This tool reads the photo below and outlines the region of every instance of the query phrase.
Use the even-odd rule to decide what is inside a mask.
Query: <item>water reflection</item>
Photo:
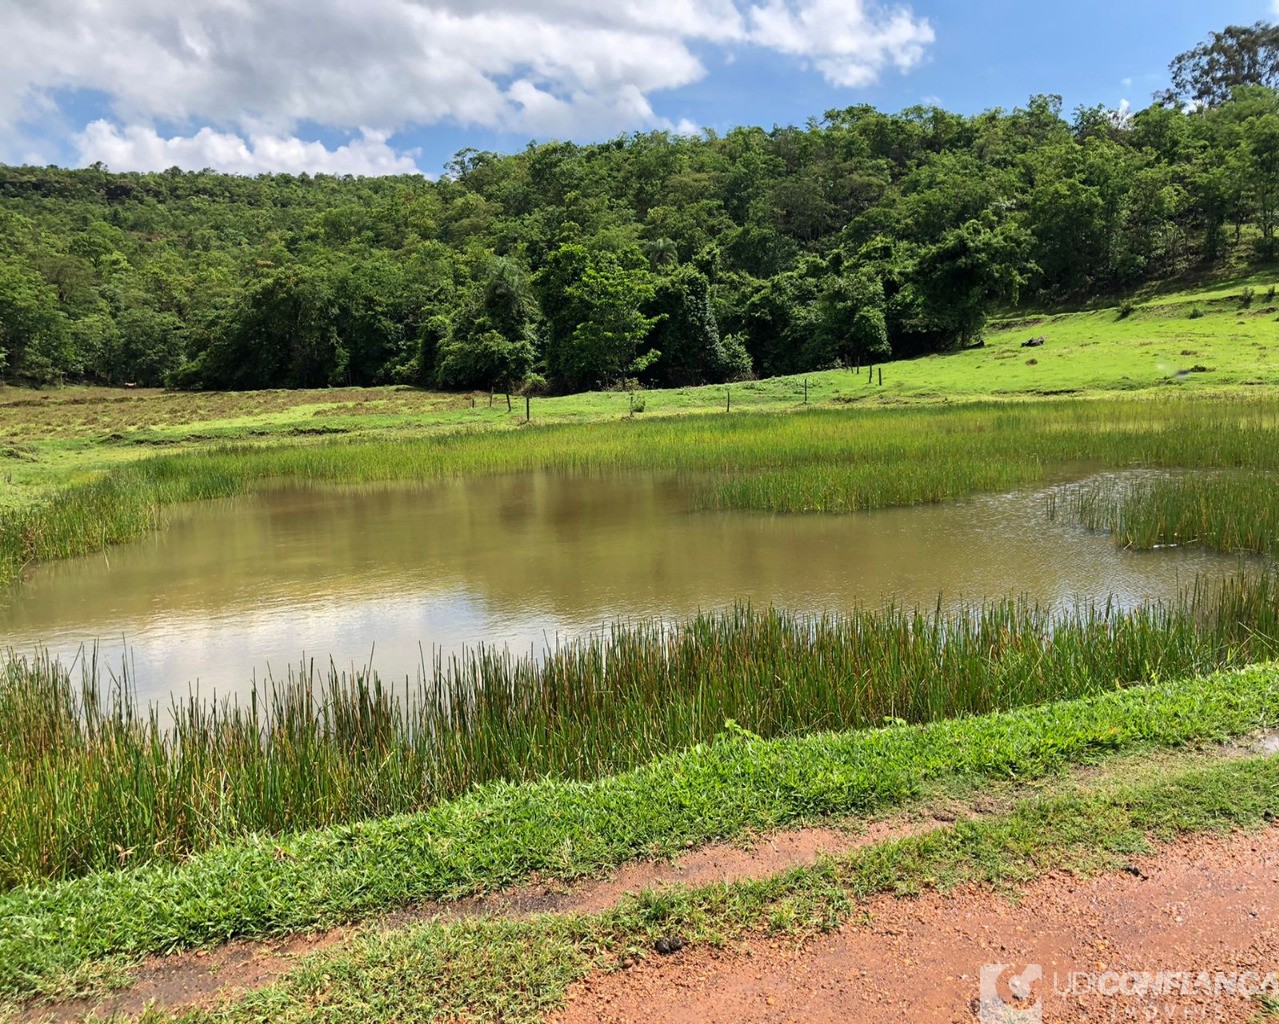
[[[140,697],[159,698],[198,679],[203,693],[242,692],[254,675],[281,674],[304,653],[345,666],[372,662],[384,676],[415,675],[423,655],[485,640],[523,649],[621,617],[681,616],[746,600],[801,610],[835,610],[859,603],[936,603],[1018,595],[1061,605],[1113,596],[1125,604],[1172,596],[1198,573],[1218,575],[1237,570],[1239,560],[1194,549],[1146,554],[1118,551],[1109,539],[1047,518],[1043,491],[984,497],[966,503],[829,517],[692,512],[688,484],[655,476],[593,477],[540,473],[418,487],[315,490],[293,488],[187,509],[161,534],[96,556],[36,567],[0,608],[0,639],[21,651],[42,643],[68,659],[84,644],[101,643],[101,656],[118,665],[127,640]]]

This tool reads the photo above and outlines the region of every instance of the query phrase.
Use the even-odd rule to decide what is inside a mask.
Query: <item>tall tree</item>
[[[560,390],[577,391],[620,383],[627,376],[641,374],[660,357],[660,351],[640,349],[655,321],[641,311],[654,295],[654,286],[645,255],[633,244],[615,251],[577,242],[565,242],[554,251],[538,275],[537,285],[546,322],[546,366],[551,383]]]
[[[654,297],[647,309],[655,325],[646,342],[661,353],[649,371],[648,379],[663,386],[682,386],[725,381],[750,373],[750,357],[736,340],[722,338],[713,307],[710,279],[695,266],[685,265],[676,268],[656,285]]]
[[[1279,87],[1279,27],[1264,21],[1251,26],[1230,26],[1219,32],[1215,32],[1199,46],[1177,56],[1170,64],[1172,87],[1155,98],[1166,105],[1181,107],[1188,105],[1214,106],[1226,102],[1235,88],[1250,85]]]
[[[459,311],[452,329],[438,347],[436,379],[441,386],[456,388],[498,388],[509,391],[527,379],[537,359],[536,341],[540,314],[527,273],[513,260],[498,258],[487,263],[471,290],[470,300]]]

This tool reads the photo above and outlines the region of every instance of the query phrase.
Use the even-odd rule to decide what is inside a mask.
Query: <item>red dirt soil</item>
[[[669,957],[653,956],[631,969],[591,977],[571,990],[569,1008],[551,1018],[552,1024],[782,1024],[846,1024],[1035,1021],[1032,1001],[1016,1002],[1006,982],[1030,964],[1042,965],[1042,978],[1031,989],[1031,999],[1042,998],[1043,1021],[1255,1021],[1259,1004],[1241,995],[1212,994],[1216,980],[1199,977],[1166,981],[1165,993],[1131,994],[1133,981],[1104,972],[1256,972],[1253,987],[1272,971],[1279,977],[1279,827],[1260,834],[1193,838],[1134,861],[1125,871],[1087,879],[1056,873],[1033,882],[1014,901],[977,887],[905,900],[885,897],[868,904],[872,923],[850,923],[839,931],[802,944],[758,937],[731,951],[691,949]],[[1031,1010],[1030,1015],[979,1014],[979,977],[984,964],[1012,964],[997,991],[1013,1010]],[[1130,995],[1115,995],[1110,986],[1127,981]]]

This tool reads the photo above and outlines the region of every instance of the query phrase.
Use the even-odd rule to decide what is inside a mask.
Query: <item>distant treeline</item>
[[[1128,288],[1204,265],[1274,256],[1279,208],[1279,91],[1246,84],[1189,104],[1163,102],[1134,114],[1082,107],[1067,119],[1056,96],[1034,96],[1024,108],[963,116],[924,106],[889,115],[865,106],[835,110],[801,128],[743,128],[694,138],[651,132],[596,145],[545,144],[508,156],[464,150],[441,180],[274,175],[250,179],[213,173],[113,174],[104,169],[0,167],[0,380],[37,384],[74,380],[199,388],[300,387],[401,382],[453,389],[530,387],[569,391],[621,384],[682,385],[857,364],[963,346],[979,338],[991,306],[1064,301]]]

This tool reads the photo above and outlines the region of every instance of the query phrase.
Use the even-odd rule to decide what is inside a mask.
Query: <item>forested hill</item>
[[[250,179],[211,173],[114,174],[102,169],[0,167],[0,379],[36,384],[68,380],[221,388],[411,382],[447,388],[540,387],[567,392],[637,379],[645,384],[679,385],[874,361],[972,343],[993,306],[1069,301],[1216,264],[1271,257],[1279,210],[1279,92],[1251,85],[1195,108],[1158,104],[1131,116],[1091,108],[1064,117],[1059,100],[1036,96],[1023,108],[968,117],[922,106],[890,116],[865,106],[833,111],[801,128],[739,128],[721,137],[644,134],[595,145],[548,144],[508,156],[464,151],[437,183],[415,177],[364,179],[278,175]]]

